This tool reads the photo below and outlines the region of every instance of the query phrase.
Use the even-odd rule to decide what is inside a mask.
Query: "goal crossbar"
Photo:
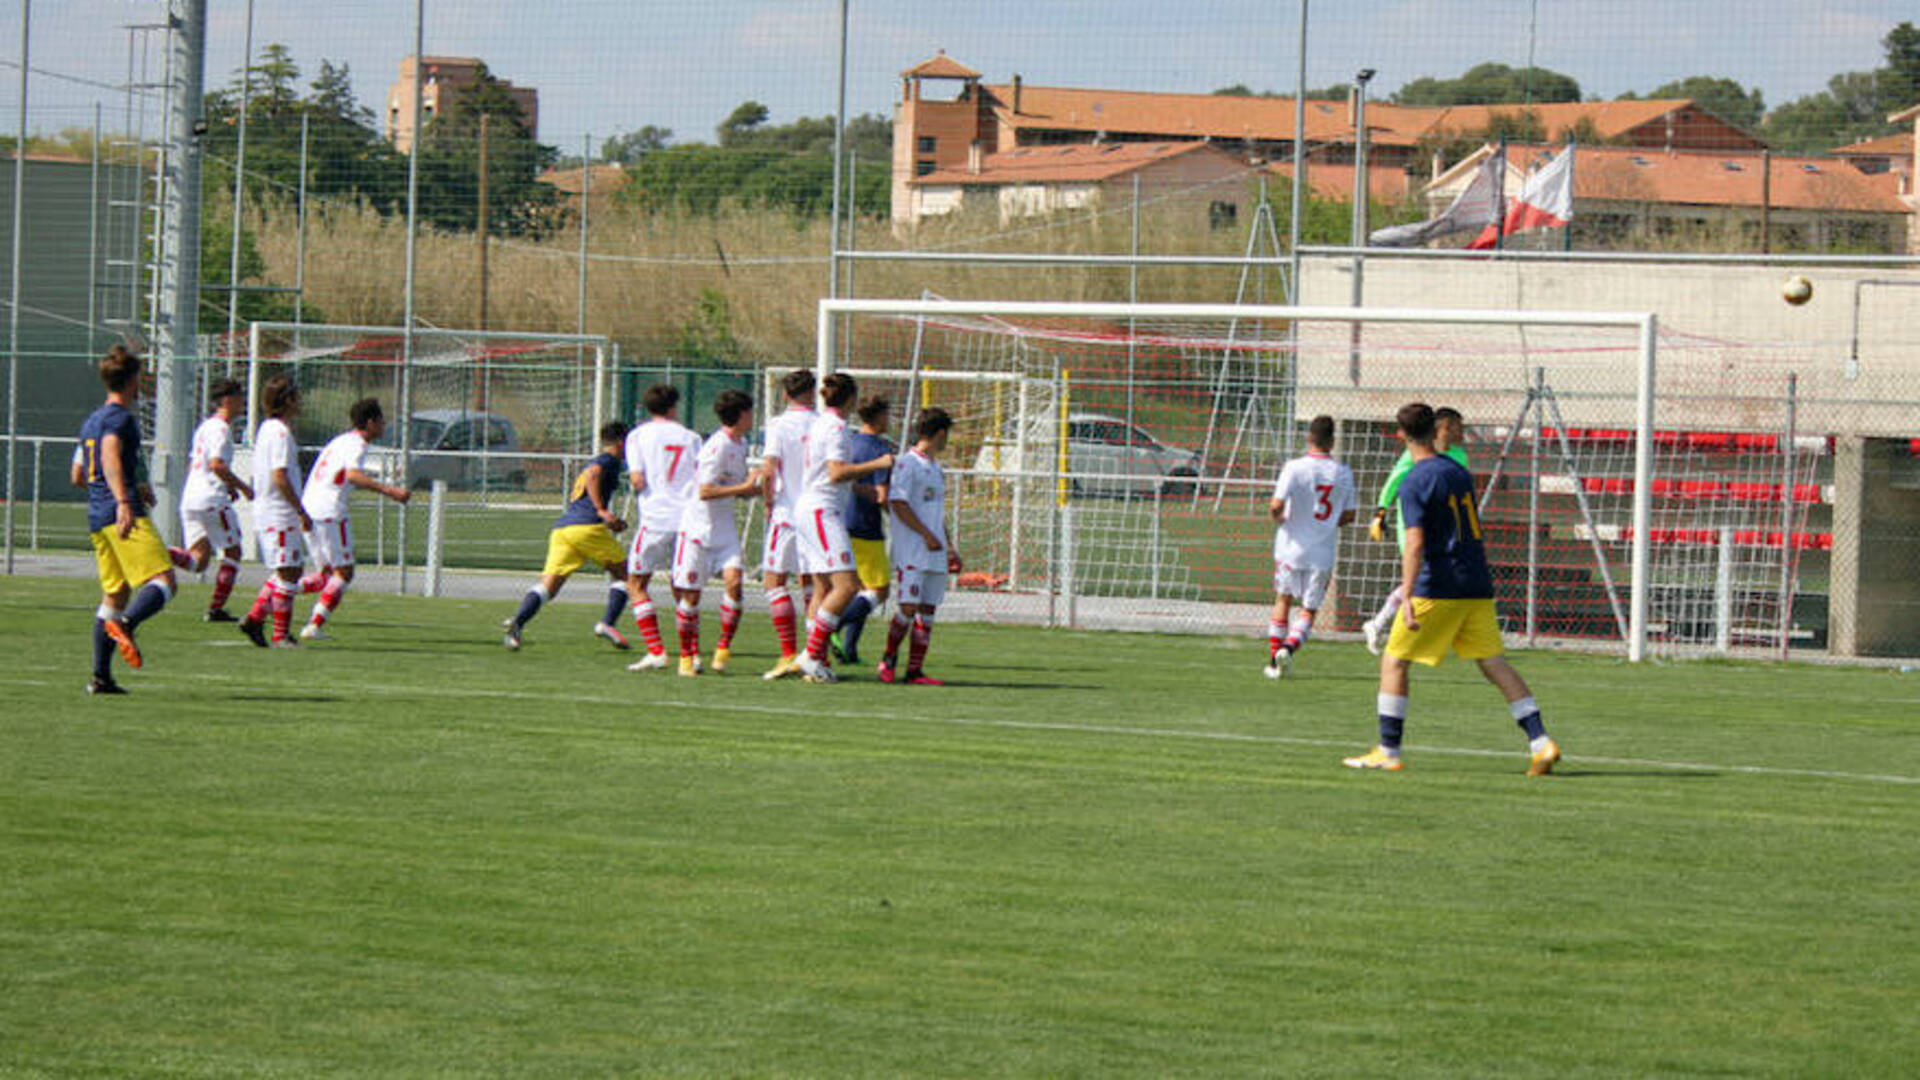
[[[1644,660],[1647,640],[1650,586],[1655,391],[1657,375],[1658,319],[1653,312],[1571,311],[1529,311],[1490,309],[1375,308],[1279,305],[1019,301],[925,299],[826,299],[817,304],[816,367],[820,378],[834,370],[839,316],[887,316],[910,319],[955,316],[995,316],[1003,318],[1075,318],[1125,320],[1261,320],[1292,323],[1399,324],[1610,328],[1635,332],[1638,368],[1635,400],[1632,571],[1627,649],[1630,662]]]

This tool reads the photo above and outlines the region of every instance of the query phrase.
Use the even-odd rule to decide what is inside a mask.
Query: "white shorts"
[[[801,568],[807,574],[823,574],[854,571],[854,562],[850,538],[845,526],[844,514],[833,509],[813,507],[797,510],[795,528],[797,534]]]
[[[714,573],[732,569],[740,569],[743,565],[742,552],[737,536],[730,539],[722,536],[717,544],[710,538],[703,538],[681,533],[677,542],[672,572],[671,583],[674,588],[699,592]]]
[[[191,549],[202,540],[206,540],[213,552],[220,552],[239,546],[242,538],[237,517],[229,505],[205,509],[181,509],[183,545]]]
[[[305,562],[305,546],[301,530],[296,526],[256,525],[256,536],[260,560],[267,569],[300,568]]]
[[[766,537],[762,569],[763,574],[774,575],[789,575],[798,573],[800,569],[795,528],[790,522],[775,519],[769,526]]]
[[[349,518],[329,519],[317,519],[313,520],[313,529],[307,535],[308,545],[318,566],[325,568],[352,567],[355,560],[351,526]]]
[[[670,572],[673,566],[674,552],[678,535],[677,530],[652,528],[642,525],[636,532],[629,554],[629,573],[634,574],[646,574]]]
[[[1333,573],[1332,569],[1315,569],[1293,568],[1276,562],[1274,584],[1275,594],[1294,598],[1303,609],[1316,611],[1320,609],[1324,601]]]
[[[895,585],[895,598],[898,603],[938,607],[944,600],[949,575],[944,567],[936,569],[912,569],[896,565],[893,569]]]

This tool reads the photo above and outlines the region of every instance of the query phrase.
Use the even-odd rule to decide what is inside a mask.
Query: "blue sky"
[[[776,121],[831,112],[834,103],[838,0],[545,0],[427,0],[427,52],[484,57],[499,75],[541,91],[541,139],[573,150],[581,139],[658,123],[684,139],[705,137],[733,106],[750,97],[768,104]],[[1033,84],[1204,91],[1239,81],[1260,89],[1292,89],[1298,8],[1294,0],[1017,0],[851,0],[849,111],[886,112],[897,95],[897,71],[942,48],[998,82],[1018,71]],[[1770,106],[1817,89],[1835,72],[1878,66],[1881,37],[1901,19],[1920,19],[1912,0],[1537,0],[1536,62],[1576,77],[1586,92],[1609,97],[1694,73],[1726,76],[1763,89]],[[1313,0],[1308,81],[1323,86],[1373,66],[1384,91],[1420,75],[1452,75],[1479,61],[1525,62],[1532,0]],[[256,0],[255,43],[285,42],[309,76],[322,57],[350,64],[362,101],[378,109],[412,38],[412,4],[402,0]],[[125,23],[153,21],[163,8],[159,0],[39,0],[33,6],[33,67],[111,83],[123,80],[127,62]],[[31,127],[43,131],[87,123],[93,101],[120,98],[92,87],[36,76],[31,89]],[[209,83],[222,83],[241,62],[245,0],[210,0]],[[13,0],[0,27],[0,58],[17,61],[18,0]],[[18,101],[12,70],[0,72],[0,104],[8,130]]]

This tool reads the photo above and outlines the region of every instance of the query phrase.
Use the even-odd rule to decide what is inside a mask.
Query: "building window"
[[[916,141],[916,152],[920,154],[930,154],[935,153],[937,144],[936,136],[919,136]]]
[[[918,160],[915,165],[915,176],[925,176],[934,172],[937,166],[935,162],[928,160]]]
[[[1214,201],[1209,205],[1208,218],[1210,227],[1214,229],[1221,229],[1234,226],[1237,219],[1237,205],[1230,201]]]

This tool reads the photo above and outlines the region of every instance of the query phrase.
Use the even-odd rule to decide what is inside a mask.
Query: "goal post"
[[[1571,464],[1562,473],[1601,475],[1605,498],[1560,500],[1565,477],[1528,474],[1509,480],[1548,494],[1511,500],[1508,548],[1495,552],[1496,565],[1545,544],[1571,565],[1554,568],[1544,594],[1556,610],[1605,612],[1610,560],[1626,585],[1627,632],[1619,635],[1610,613],[1585,620],[1637,662],[1644,659],[1652,620],[1656,472],[1655,415],[1659,328],[1652,313],[949,300],[830,299],[819,302],[815,365],[820,377],[841,368],[868,383],[917,377],[930,393],[959,403],[971,432],[948,464],[959,515],[993,505],[990,484],[1045,496],[1012,501],[1030,524],[998,572],[1047,594],[1069,596],[1088,625],[1215,630],[1262,624],[1270,590],[1259,571],[1272,541],[1264,510],[1279,463],[1297,449],[1308,418],[1333,414],[1342,428],[1340,453],[1355,465],[1365,507],[1398,446],[1390,430],[1393,410],[1410,399],[1463,406],[1472,419],[1476,473],[1528,393],[1536,366],[1558,385],[1563,424],[1534,419],[1524,434],[1535,455],[1555,438],[1575,457],[1617,448],[1600,469]],[[1331,625],[1352,629],[1355,614],[1395,577],[1380,549],[1349,529],[1336,575],[1354,588]],[[1567,442],[1558,427],[1620,430],[1617,443]],[[991,449],[1017,432],[1026,442],[1010,467],[989,467]],[[988,617],[1022,618],[1011,600],[975,610]],[[1022,400],[1011,420],[1004,415],[1008,387]],[[924,399],[894,413],[904,428]],[[1526,626],[1532,628],[1535,591],[1529,584]],[[1002,388],[999,416],[985,391]]]

